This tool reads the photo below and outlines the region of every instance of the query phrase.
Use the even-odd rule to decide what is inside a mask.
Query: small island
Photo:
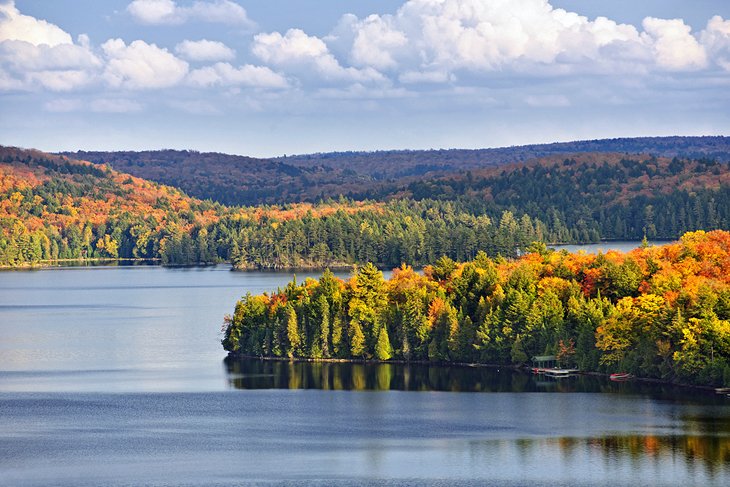
[[[395,270],[388,281],[372,263],[356,268],[348,282],[337,278],[328,269],[319,280],[293,281],[275,293],[243,297],[226,320],[222,344],[231,355],[314,360],[400,361],[524,365],[537,355],[555,355],[561,366],[606,374],[618,372],[676,383],[721,387],[730,383],[730,231],[688,232],[676,243],[660,246],[644,246],[626,254],[612,251],[596,254],[557,252],[535,243],[526,254],[516,259],[491,258],[481,251],[472,262],[457,263],[445,256],[419,273],[405,264]]]

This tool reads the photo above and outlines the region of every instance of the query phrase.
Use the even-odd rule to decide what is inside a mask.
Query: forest
[[[0,266],[16,266],[67,259],[155,259],[166,265],[188,265],[229,261],[238,269],[266,268],[339,267],[368,262],[394,268],[405,262],[415,267],[430,264],[443,255],[457,261],[473,260],[480,250],[492,256],[515,257],[533,242],[558,243],[594,242],[603,239],[677,238],[686,231],[730,228],[730,171],[727,164],[708,159],[691,159],[644,157],[621,154],[579,154],[569,158],[558,156],[454,175],[414,180],[396,193],[374,194],[362,201],[341,197],[308,203],[238,207],[190,197],[178,189],[123,173],[107,166],[22,149],[0,148]]]
[[[299,155],[262,159],[226,154],[168,150],[132,152],[93,152],[83,151],[62,153],[69,158],[87,160],[97,164],[107,164],[118,171],[181,189],[188,195],[229,205],[283,204],[306,201],[313,203],[328,198],[337,199],[341,195],[354,199],[380,199],[397,194],[412,182],[451,175],[457,177],[463,173],[558,156],[562,159],[578,154],[593,153],[643,154],[642,159],[652,155],[660,158],[705,159],[726,163],[730,161],[730,137],[681,137],[675,136],[592,140],[486,149],[408,150],[364,152],[341,152]]]
[[[395,360],[456,363],[527,364],[534,355],[556,355],[562,366],[602,372],[624,371],[643,377],[710,386],[730,383],[730,246],[730,231],[697,231],[684,234],[678,242],[662,246],[644,246],[628,253],[610,252],[598,255],[552,251],[537,242],[519,259],[491,258],[481,251],[471,260],[460,264],[445,256],[418,272],[406,264],[396,268],[387,282],[380,270],[370,263],[355,268],[349,280],[341,280],[326,270],[319,280],[292,281],[282,290],[242,298],[224,324],[222,344],[233,355],[322,359]]]

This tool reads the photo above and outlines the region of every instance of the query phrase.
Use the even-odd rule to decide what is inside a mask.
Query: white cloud
[[[601,17],[591,21],[575,13],[553,8],[546,0],[409,0],[393,15],[372,15],[361,21],[350,15],[344,17],[333,34],[333,42],[348,42],[350,57],[357,64],[381,69],[394,67],[399,61],[410,71],[434,72],[463,69],[478,71],[493,71],[527,63],[535,65],[580,62],[599,58],[601,50],[616,44],[632,43],[640,45],[642,41],[637,28]]]
[[[170,87],[177,84],[184,78],[188,71],[188,64],[175,56],[165,49],[139,40],[134,41],[127,46],[122,39],[109,39],[101,47],[107,59],[102,78],[111,86],[115,88],[134,89],[149,89]]]
[[[87,86],[93,82],[102,62],[90,49],[87,36],[79,35],[79,44],[74,44],[70,35],[57,26],[40,19],[21,14],[15,6],[14,1],[0,3],[0,78],[0,90],[24,90],[45,89],[53,91],[67,91]]]
[[[67,91],[86,86],[93,82],[97,72],[102,64],[101,60],[87,48],[72,44],[61,44],[50,46],[45,44],[35,45],[25,41],[13,40],[0,41],[0,70],[6,71],[7,76],[14,79],[14,83],[3,83],[0,89],[28,89],[43,88],[53,91]]]
[[[401,31],[393,27],[390,22],[377,15],[371,15],[361,21],[357,21],[353,15],[348,17],[352,23],[348,26],[354,33],[352,44],[351,57],[353,64],[363,67],[370,66],[380,70],[395,68],[397,63],[394,57],[395,53],[408,43],[406,35]]]
[[[512,71],[533,75],[565,75],[590,72],[609,74],[622,73],[645,74],[653,70],[668,71],[681,71],[702,69],[708,65],[708,52],[719,66],[730,66],[730,25],[720,17],[713,18],[699,36],[693,35],[690,27],[681,20],[646,18],[641,29],[603,17],[591,20],[576,13],[553,7],[548,0],[407,0],[393,15],[371,15],[361,20],[350,14],[344,16],[326,40],[333,51],[349,59],[352,64],[361,68],[369,67],[385,72],[397,70],[401,83],[424,82],[450,82],[454,79],[448,75],[465,69],[473,73],[506,72]]]
[[[31,83],[42,87],[52,91],[70,91],[87,85],[93,82],[94,78],[92,74],[86,71],[80,70],[43,70],[34,72],[27,73],[26,80]]]
[[[61,44],[71,44],[72,40],[71,36],[59,27],[44,20],[40,20],[33,17],[21,14],[15,6],[14,1],[4,3],[0,3],[0,41],[11,40],[24,41],[34,45],[42,45],[55,46]]]
[[[715,16],[709,20],[706,28],[701,34],[700,38],[703,45],[715,63],[724,69],[730,72],[730,20],[725,20],[720,16]]]
[[[370,67],[359,69],[352,67],[343,67],[330,51],[323,40],[315,36],[310,36],[299,29],[289,29],[284,36],[277,32],[256,34],[252,50],[256,56],[266,63],[281,67],[304,76],[310,73],[316,74],[321,80],[331,81],[360,82],[385,81],[385,77],[375,69]]]
[[[143,23],[151,24],[172,23],[182,23],[182,18],[178,15],[177,6],[173,0],[134,0],[127,6],[127,10],[134,18]]]
[[[25,72],[47,70],[92,69],[101,66],[101,60],[87,48],[72,44],[60,44],[52,47],[47,45],[36,45],[23,41],[12,40],[0,42],[0,59],[2,63],[19,72]]]
[[[701,69],[707,65],[707,56],[705,50],[691,33],[691,27],[687,25],[680,19],[662,19],[647,17],[642,24],[645,31],[645,37],[650,38],[657,65],[668,70],[684,70]]]
[[[160,24],[180,24],[193,20],[215,23],[219,23],[241,25],[249,27],[253,26],[244,8],[231,0],[195,1],[188,7],[179,6],[174,0],[134,0],[127,7],[127,11],[137,20],[142,23],[155,25]]]
[[[203,39],[199,41],[194,41],[186,40],[176,45],[175,50],[177,54],[191,61],[220,61],[231,60],[235,58],[235,51],[221,42]]]
[[[228,63],[216,63],[215,65],[202,68],[191,71],[188,76],[188,80],[189,84],[199,87],[208,87],[220,85],[231,86],[238,85],[262,88],[286,88],[288,84],[285,78],[271,70],[270,68],[250,65],[246,65],[236,68]]]

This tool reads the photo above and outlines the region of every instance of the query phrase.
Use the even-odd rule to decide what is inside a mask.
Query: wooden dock
[[[580,372],[579,369],[548,368],[535,367],[531,369],[534,374],[543,375],[550,377],[557,378],[567,377],[578,374]]]

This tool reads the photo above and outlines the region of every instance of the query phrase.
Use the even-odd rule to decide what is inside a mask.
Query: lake
[[[284,286],[291,273],[231,272],[227,266],[175,269],[150,266],[120,266],[0,272],[0,486],[180,485],[380,485],[384,486],[519,485],[727,485],[730,480],[730,400],[680,389],[582,376],[556,381],[506,369],[387,364],[319,364],[227,359],[219,344],[223,315],[232,311],[235,300],[247,292],[258,293]],[[297,273],[298,280],[313,274]]]

